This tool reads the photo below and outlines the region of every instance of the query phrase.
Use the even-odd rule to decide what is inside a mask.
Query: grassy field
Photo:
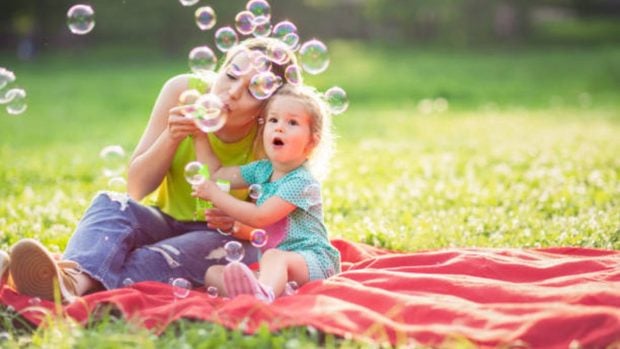
[[[530,247],[575,246],[620,249],[620,54],[620,47],[606,46],[583,48],[527,49],[468,51],[406,49],[337,42],[330,44],[332,63],[327,73],[309,80],[323,91],[336,83],[349,92],[351,108],[334,120],[339,145],[324,189],[326,221],[332,235],[397,250],[412,251],[450,246]],[[138,140],[159,89],[167,77],[186,70],[185,58],[101,50],[41,58],[21,63],[0,55],[1,65],[13,70],[29,97],[29,108],[22,116],[11,116],[0,110],[0,248],[5,249],[22,237],[36,237],[54,250],[61,251],[94,193],[106,187],[99,151],[106,145],[120,144],[130,153]],[[282,333],[247,336],[215,326],[182,322],[159,337],[129,323],[111,318],[84,329],[59,320],[47,329],[24,333],[9,322],[13,315],[4,310],[0,333],[8,347],[41,346],[109,347],[120,344],[154,347],[211,346],[245,347],[270,346],[305,347],[314,345],[354,347],[362,344],[322,337],[313,330],[295,329]],[[59,334],[73,332],[74,340]]]

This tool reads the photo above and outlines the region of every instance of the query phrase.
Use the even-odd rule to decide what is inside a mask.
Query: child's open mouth
[[[273,145],[277,147],[280,147],[284,145],[284,142],[279,137],[275,137],[272,142]]]

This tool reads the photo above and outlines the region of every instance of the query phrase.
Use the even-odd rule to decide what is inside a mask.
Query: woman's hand
[[[206,210],[205,211],[205,220],[209,228],[214,229],[218,229],[224,232],[233,233],[233,229],[235,225],[235,220],[229,216],[225,214],[222,210],[215,208],[211,208]]]
[[[172,139],[179,142],[188,136],[201,137],[206,137],[206,134],[197,127],[193,119],[187,116],[190,106],[177,106],[169,110],[169,114],[167,126],[168,132]]]

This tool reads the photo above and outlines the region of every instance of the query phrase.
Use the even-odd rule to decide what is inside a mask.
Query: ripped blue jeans
[[[205,222],[194,222],[178,221],[154,207],[145,206],[131,199],[119,200],[114,195],[103,192],[96,196],[78,224],[64,252],[63,259],[77,262],[83,271],[99,282],[107,289],[119,288],[128,282],[157,281],[167,283],[173,278],[185,278],[195,286],[204,286],[204,275],[209,266],[227,263],[224,248],[225,243],[235,239],[230,236],[225,236],[208,228]],[[245,250],[244,263],[249,264],[257,262],[259,250],[247,242],[239,240],[243,245]]]

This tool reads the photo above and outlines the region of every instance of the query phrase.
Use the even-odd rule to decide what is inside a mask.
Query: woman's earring
[[[263,125],[265,121],[263,117],[258,117],[257,120],[257,124],[259,125]]]

